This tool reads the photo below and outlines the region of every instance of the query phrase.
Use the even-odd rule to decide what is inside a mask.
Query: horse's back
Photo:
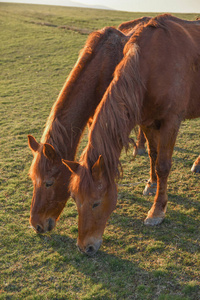
[[[200,116],[200,23],[184,22],[165,17],[158,18],[149,20],[149,22],[137,36],[134,41],[138,44],[140,50],[141,64],[141,72],[143,76],[147,91],[145,99],[146,103],[145,106],[147,110],[151,109],[155,117],[156,112],[160,118],[165,117],[169,111],[180,114],[181,118],[194,118]]]
[[[152,18],[150,17],[143,17],[136,19],[122,23],[118,26],[118,30],[119,30],[125,34],[129,34],[134,28],[136,26],[139,24],[144,24],[148,23],[148,21]]]

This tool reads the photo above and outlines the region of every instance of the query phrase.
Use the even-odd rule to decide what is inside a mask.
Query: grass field
[[[36,235],[29,226],[29,216],[32,193],[32,183],[27,174],[32,160],[32,155],[27,144],[27,134],[32,134],[39,140],[51,108],[66,78],[76,61],[79,52],[85,42],[90,31],[112,25],[116,26],[121,23],[144,15],[124,12],[105,11],[99,12],[98,10],[0,3],[0,48],[1,52],[0,109],[0,149],[1,153],[0,196],[0,299],[151,299],[168,300],[200,299],[200,246],[200,195],[199,191],[200,175],[189,172],[193,162],[199,154],[200,128],[200,119],[186,121],[182,124],[173,155],[173,165],[168,184],[169,205],[166,219],[163,224],[155,228],[144,227],[143,221],[154,198],[141,196],[149,173],[149,160],[147,154],[132,161],[132,149],[126,155],[123,151],[121,158],[124,170],[124,178],[120,181],[117,208],[111,216],[105,231],[101,249],[92,259],[79,253],[76,247],[77,229],[77,213],[75,205],[70,198],[54,231],[44,235]],[[185,19],[195,19],[196,15],[178,15]],[[82,149],[88,140],[86,133],[79,148]]]

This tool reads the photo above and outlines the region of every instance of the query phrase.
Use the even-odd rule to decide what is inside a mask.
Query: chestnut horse
[[[74,159],[77,146],[83,130],[87,121],[94,113],[94,111],[112,78],[112,74],[116,66],[122,58],[123,47],[129,37],[127,37],[112,28],[107,28],[92,34],[89,38],[76,64],[68,78],[59,96],[52,109],[40,144],[29,134],[28,141],[34,157],[30,170],[30,175],[33,181],[34,187],[33,196],[31,205],[30,222],[32,226],[39,234],[53,229],[69,197],[69,193],[67,189],[70,173],[64,169],[60,161],[61,157],[68,159]],[[121,31],[129,35],[133,29],[137,24],[149,22],[150,17],[144,17],[135,20],[123,23],[117,28]],[[96,80],[93,75],[93,82],[96,86],[92,86],[90,78],[91,74],[96,74]],[[59,115],[63,106],[62,119]],[[75,107],[79,101],[79,107],[78,111]],[[85,79],[85,85],[81,85]],[[76,93],[76,101],[73,100]],[[75,85],[78,81],[78,87]]]
[[[114,179],[120,174],[120,154],[123,147],[128,148],[130,131],[139,124],[146,136],[151,163],[150,182],[157,183],[157,192],[152,206],[145,220],[145,225],[158,225],[163,221],[167,207],[167,181],[171,166],[171,160],[174,146],[181,122],[185,119],[200,118],[200,25],[190,22],[184,22],[184,26],[166,14],[151,19],[146,25],[140,25],[125,46],[124,51],[124,57],[115,70],[114,77],[96,111],[89,135],[89,141],[80,159],[80,163],[69,161],[63,161],[72,173],[70,189],[77,205],[79,217],[78,224],[78,246],[80,250],[89,255],[96,253],[100,246],[107,219],[115,208],[117,200],[117,187]]]

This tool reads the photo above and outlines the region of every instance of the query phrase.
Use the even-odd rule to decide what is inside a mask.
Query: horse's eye
[[[47,181],[46,180],[45,185],[47,188],[53,185],[53,181]]]
[[[93,209],[99,206],[101,202],[98,202],[94,203],[92,207]]]

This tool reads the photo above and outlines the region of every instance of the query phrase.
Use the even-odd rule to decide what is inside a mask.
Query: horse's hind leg
[[[134,148],[133,153],[133,157],[135,157],[137,155],[143,155],[147,152],[146,151],[145,147],[146,139],[140,126],[139,129],[139,130],[137,138],[136,146]]]
[[[196,173],[200,173],[200,154],[199,156],[194,163],[191,169],[191,171]]]
[[[148,152],[150,160],[150,178],[143,192],[143,195],[147,196],[156,194],[157,186],[157,178],[155,170],[155,166],[157,157],[157,152],[158,142],[159,132],[156,128],[152,127],[147,127],[149,128],[143,127],[142,128],[147,138],[147,142]]]
[[[158,151],[157,156],[155,168],[157,176],[157,191],[156,195],[154,199],[154,203],[153,205],[148,213],[147,217],[144,221],[145,225],[158,225],[163,221],[167,207],[167,183],[168,177],[171,167],[172,154],[178,131],[180,125],[180,121],[176,118],[172,119],[170,120],[162,122],[159,131]]]

